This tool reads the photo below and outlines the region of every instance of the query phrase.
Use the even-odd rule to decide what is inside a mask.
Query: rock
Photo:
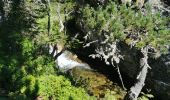
[[[147,75],[146,83],[146,87],[151,89],[153,94],[157,97],[162,100],[169,100],[170,98],[170,52],[169,54],[160,56],[160,57],[156,59],[150,58],[148,62],[151,67],[148,74]],[[122,61],[121,62],[119,66],[120,66],[121,73],[122,72],[126,74],[126,75],[135,80],[139,69],[139,55],[138,50],[134,49],[135,48],[131,49],[127,46],[123,44],[123,46],[121,46],[121,52],[123,56],[124,54],[124,60]]]

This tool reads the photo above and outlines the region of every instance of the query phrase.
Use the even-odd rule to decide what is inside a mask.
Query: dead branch
[[[123,89],[126,90],[125,86],[124,85],[124,84],[121,73],[120,74],[120,70],[118,64],[116,64],[117,71],[122,85]]]
[[[60,5],[58,3],[57,11],[58,19],[59,17],[60,28],[59,32],[62,32],[64,30],[64,26],[61,15],[60,10]]]
[[[92,44],[98,42],[98,40],[93,40],[95,41],[92,41],[88,43],[87,43],[82,47],[84,48],[88,47]]]
[[[50,36],[51,26],[51,7],[50,0],[47,0],[47,7],[45,7],[49,10],[47,10],[48,20],[48,30],[47,28],[48,32],[48,36]]]

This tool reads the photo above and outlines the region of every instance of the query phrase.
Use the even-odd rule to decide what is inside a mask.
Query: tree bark
[[[61,14],[60,13],[60,5],[58,3],[57,13],[59,20],[60,25],[61,29],[60,27],[59,32],[62,32],[64,29],[65,28],[63,23]]]
[[[1,0],[0,3],[0,11],[1,21],[4,21],[6,19],[8,11],[6,11],[8,7],[9,10],[9,4],[8,0]]]
[[[48,22],[48,27],[47,28],[48,32],[48,36],[50,36],[51,24],[51,9],[50,0],[47,0],[47,4],[46,8],[49,10],[47,10]]]
[[[135,84],[133,85],[135,86],[132,86],[126,95],[124,99],[127,100],[137,100],[137,98],[139,95],[142,89],[145,84],[145,80],[147,75],[148,69],[149,67],[147,59],[148,61],[148,46],[147,46],[142,49],[141,50],[142,56],[143,56],[140,60],[140,67],[139,74],[137,76],[137,80]]]
[[[0,21],[1,23],[1,20],[5,19],[4,18],[4,11],[3,7],[4,5],[3,1],[0,1],[0,18],[1,16]]]

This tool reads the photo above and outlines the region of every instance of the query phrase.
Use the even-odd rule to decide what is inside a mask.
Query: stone
[[[170,98],[170,64],[170,52],[169,54],[163,55],[156,59],[150,58],[148,61],[151,68],[148,73],[147,76],[146,80],[146,84],[145,84],[147,88],[151,89],[153,94],[160,99],[165,100],[169,100]],[[138,74],[139,66],[139,59],[141,59],[137,56],[139,56],[138,50],[134,49],[135,48],[130,48],[127,46],[123,44],[122,49],[121,47],[121,52],[124,57],[124,60],[122,60],[119,66],[122,73],[124,73],[131,78],[135,80],[136,80],[136,75]]]

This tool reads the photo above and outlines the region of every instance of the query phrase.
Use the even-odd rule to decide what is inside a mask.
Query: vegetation
[[[130,7],[126,7],[125,5],[118,5],[114,3],[116,2],[111,2],[104,6],[99,6],[95,8],[92,7],[87,4],[84,8],[80,9],[81,13],[79,17],[79,18],[83,20],[85,30],[92,33],[92,36],[89,38],[92,38],[92,42],[93,41],[100,38],[103,32],[104,36],[105,34],[109,36],[108,41],[108,42],[112,42],[116,40],[123,41],[132,46],[134,42],[135,47],[140,48],[141,48],[147,45],[150,45],[163,51],[166,49],[166,44],[167,46],[170,42],[169,40],[165,41],[163,40],[166,39],[162,37],[167,36],[166,38],[169,38],[169,30],[167,26],[169,21],[169,18],[162,16],[160,12],[155,12],[157,13],[152,14],[151,9],[146,3],[146,7],[145,11],[138,10],[134,10],[134,9]]]
[[[163,16],[159,10],[156,12],[152,12],[153,8],[145,4],[143,10],[141,9],[141,5],[137,6],[138,9],[132,7],[128,7],[124,4],[122,5],[118,5],[114,2],[110,1],[109,3],[104,6],[98,5],[97,7],[93,7],[87,4],[81,8],[80,9],[79,19],[77,23],[81,26],[83,30],[86,34],[84,37],[86,41],[89,41],[85,44],[85,48],[93,44],[95,46],[95,50],[96,54],[89,55],[94,58],[100,58],[104,60],[106,64],[111,65],[117,68],[118,70],[119,76],[122,82],[122,85],[124,89],[124,85],[118,66],[121,60],[123,60],[123,55],[121,51],[121,47],[120,46],[122,42],[130,46],[130,48],[135,48],[140,51],[140,56],[138,56],[140,60],[138,65],[140,69],[136,77],[137,80],[135,84],[131,87],[129,91],[125,97],[125,100],[136,100],[140,93],[145,83],[144,84],[145,80],[147,74],[150,67],[148,63],[148,61],[149,53],[153,54],[155,58],[158,55],[154,55],[159,51],[164,53],[168,50],[168,46],[170,42],[167,38],[165,42],[165,35],[168,39],[170,30],[168,29],[169,20],[170,19],[165,16]],[[136,2],[140,1],[142,0],[136,0],[138,1]]]
[[[55,63],[53,58],[48,53],[48,46],[52,44],[61,44],[70,49],[74,48],[76,49],[80,47],[88,47],[93,45],[95,54],[89,55],[89,56],[102,58],[106,63],[114,66],[119,63],[122,58],[121,51],[118,47],[119,44],[123,42],[131,47],[141,51],[144,57],[142,59],[146,59],[146,71],[149,66],[147,62],[148,58],[148,51],[154,54],[158,52],[167,53],[170,42],[170,34],[169,26],[170,18],[163,15],[162,10],[158,9],[153,13],[153,9],[150,5],[146,3],[143,8],[134,6],[135,3],[131,5],[120,4],[119,0],[97,0],[93,2],[89,0],[86,1],[82,0],[78,1],[72,0],[6,0],[8,1],[2,0],[0,2],[0,89],[4,90],[7,96],[12,99],[34,99],[38,98],[64,100],[82,100],[96,99],[89,95],[86,90],[79,85],[75,86],[68,77],[60,75],[59,70],[55,68]],[[109,92],[105,98],[112,99],[116,98]],[[138,99],[146,98],[148,96],[144,96]],[[0,91],[1,96],[1,90]]]
[[[71,99],[77,100],[79,98],[90,98],[84,90],[84,89],[73,86],[68,78],[57,74],[57,69],[55,69],[55,63],[53,59],[48,54],[47,49],[45,45],[49,42],[50,43],[62,40],[64,41],[66,40],[64,34],[58,32],[59,27],[57,26],[58,24],[57,18],[55,18],[53,27],[52,28],[51,36],[47,36],[47,17],[46,12],[47,14],[46,2],[44,1],[39,2],[35,0],[24,1],[16,0],[10,0],[12,1],[5,2],[1,1],[1,10],[4,12],[1,12],[3,20],[0,23],[0,50],[1,48],[0,57],[0,86],[5,92],[9,98],[18,100],[19,99],[23,100],[24,99],[44,98],[45,99],[51,98],[55,99],[55,98],[60,100]],[[55,10],[54,6],[57,2],[51,5]],[[52,15],[55,16],[57,15]]]

